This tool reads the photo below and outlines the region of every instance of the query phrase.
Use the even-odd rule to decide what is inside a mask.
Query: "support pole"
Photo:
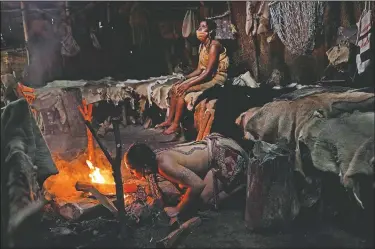
[[[260,52],[259,41],[256,34],[252,37],[253,39],[254,48],[255,56],[255,67],[256,81],[259,82],[260,78],[260,69],[259,62]]]
[[[123,185],[121,172],[122,152],[122,146],[119,127],[120,122],[120,118],[118,117],[116,118],[112,118],[112,122],[114,130],[114,134],[116,147],[116,153],[115,158],[112,165],[113,175],[115,181],[116,189],[116,197],[118,201],[119,218],[120,224],[120,238],[123,239],[126,237],[127,230],[126,223],[126,218]]]
[[[122,146],[119,127],[120,121],[120,118],[113,118],[112,121],[114,129],[114,133],[116,148],[116,154],[114,159],[105,147],[101,142],[96,134],[96,133],[89,120],[85,119],[85,123],[92,136],[95,138],[99,146],[107,158],[111,165],[115,182],[118,216],[120,227],[120,238],[124,239],[129,231],[127,224],[126,212],[124,198],[124,194],[122,178],[121,172],[122,150]],[[80,111],[82,109],[79,107]]]
[[[87,146],[88,160],[94,163],[95,165],[94,146],[93,136],[92,134],[88,127],[87,130]],[[82,100],[82,107],[78,107],[79,110],[84,118],[84,120],[91,122],[92,118],[92,110],[93,106],[92,104],[88,104],[87,106],[86,100]]]
[[[22,0],[20,3],[20,6],[22,13],[23,28],[24,32],[24,38],[26,45],[27,63],[28,66],[30,63],[30,57],[27,45],[28,43],[29,38],[28,33],[28,28],[27,15],[26,6],[24,2]]]

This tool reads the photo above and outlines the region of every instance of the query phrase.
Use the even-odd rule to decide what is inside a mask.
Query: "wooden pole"
[[[23,23],[24,37],[26,45],[27,61],[28,66],[30,63],[30,59],[29,52],[27,47],[28,39],[29,41],[28,31],[27,14],[26,7],[25,9],[25,4],[22,0],[20,3],[20,7],[22,12],[22,19]]]
[[[106,7],[107,13],[107,23],[109,26],[111,19],[111,13],[110,2],[107,2],[107,9]]]
[[[116,154],[112,165],[113,176],[115,181],[116,193],[116,198],[118,201],[119,218],[120,226],[120,237],[122,240],[126,238],[129,231],[126,226],[127,221],[126,214],[124,199],[124,194],[122,178],[121,170],[122,156],[122,148],[121,137],[119,127],[120,120],[118,116],[114,118],[112,118],[112,122],[114,130],[114,135],[116,146]]]
[[[70,5],[69,7],[69,2],[67,1],[65,1],[65,13],[66,17],[69,17],[70,15],[70,11],[69,9]]]
[[[253,40],[255,56],[255,72],[256,76],[255,77],[257,82],[259,82],[260,78],[259,60],[260,54],[259,42],[257,36],[255,35],[252,36]]]

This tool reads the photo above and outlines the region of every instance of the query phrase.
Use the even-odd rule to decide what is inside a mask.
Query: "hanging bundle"
[[[350,50],[349,46],[349,42],[345,41],[344,41],[339,44],[329,49],[326,53],[327,56],[329,61],[329,65],[336,66],[337,66],[344,63],[348,63],[349,59]]]
[[[358,23],[357,24],[358,28],[357,37],[357,45],[360,49],[359,54],[357,54],[356,59],[357,64],[358,74],[362,74],[370,64],[370,58],[371,52],[370,48],[371,32],[371,11],[368,6],[371,4],[366,2],[365,4],[365,8],[362,14]]]
[[[223,14],[216,16],[212,17],[208,17],[207,19],[212,20],[216,23],[216,35],[216,39],[226,40],[224,39],[233,40],[235,39],[235,35],[237,31],[231,20],[231,14],[229,2],[227,2],[228,6],[228,11],[227,11]]]
[[[274,1],[269,4],[271,19],[271,25],[287,49],[294,55],[302,55],[310,52],[314,49],[315,43],[315,36],[317,32],[321,28],[323,21],[323,17],[325,4],[321,1]]]
[[[61,40],[61,53],[63,56],[72,57],[76,55],[80,52],[80,47],[77,43],[73,36],[71,27],[69,24],[63,23],[62,26],[65,32]]]

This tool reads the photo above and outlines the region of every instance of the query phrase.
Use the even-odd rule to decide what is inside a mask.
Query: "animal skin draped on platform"
[[[163,101],[167,97],[160,88],[155,87],[155,86],[178,81],[182,76],[178,74],[155,77],[143,80],[139,80],[129,79],[124,81],[114,80],[113,78],[109,77],[94,81],[80,80],[76,81],[58,80],[48,83],[45,87],[36,89],[36,97],[44,92],[51,91],[56,89],[73,88],[80,89],[83,98],[86,99],[87,104],[94,103],[103,100],[109,101],[110,100],[117,105],[119,101],[129,99],[134,103],[135,96],[146,98],[161,106],[165,105]]]
[[[40,194],[42,184],[49,176],[57,174],[58,172],[46,143],[36,123],[25,99],[20,99],[7,105],[1,116],[1,201],[2,210],[1,215],[2,237],[9,241],[5,242],[10,244],[14,233],[23,221],[29,216],[31,216],[43,207],[43,201]]]

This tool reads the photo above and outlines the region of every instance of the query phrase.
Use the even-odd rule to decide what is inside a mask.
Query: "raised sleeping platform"
[[[105,101],[121,108],[122,123],[125,127],[128,123],[135,124],[144,125],[145,128],[149,128],[164,120],[166,114],[168,109],[168,93],[173,83],[181,79],[183,75],[175,74],[174,75],[155,77],[143,80],[129,80],[121,81],[115,80],[109,77],[94,81],[81,80],[75,81],[61,80],[48,83],[45,87],[33,89],[19,84],[18,91],[24,95],[37,113],[38,124],[46,137],[55,134],[67,134],[76,139],[68,139],[66,146],[62,145],[59,149],[64,150],[72,148],[72,144],[68,141],[74,141],[73,144],[79,147],[85,147],[86,128],[81,114],[78,107],[83,105],[96,107]],[[208,120],[213,118],[214,101],[210,101],[208,105],[205,100],[196,107],[194,115],[194,127],[198,135],[197,139],[201,139],[210,132],[205,128]],[[195,92],[194,94],[188,94],[186,99],[187,109],[191,110],[198,96]],[[99,132],[105,134],[106,126],[107,122],[100,120],[103,129]],[[113,111],[106,109],[104,115],[113,116]],[[77,142],[80,137],[82,141]]]

